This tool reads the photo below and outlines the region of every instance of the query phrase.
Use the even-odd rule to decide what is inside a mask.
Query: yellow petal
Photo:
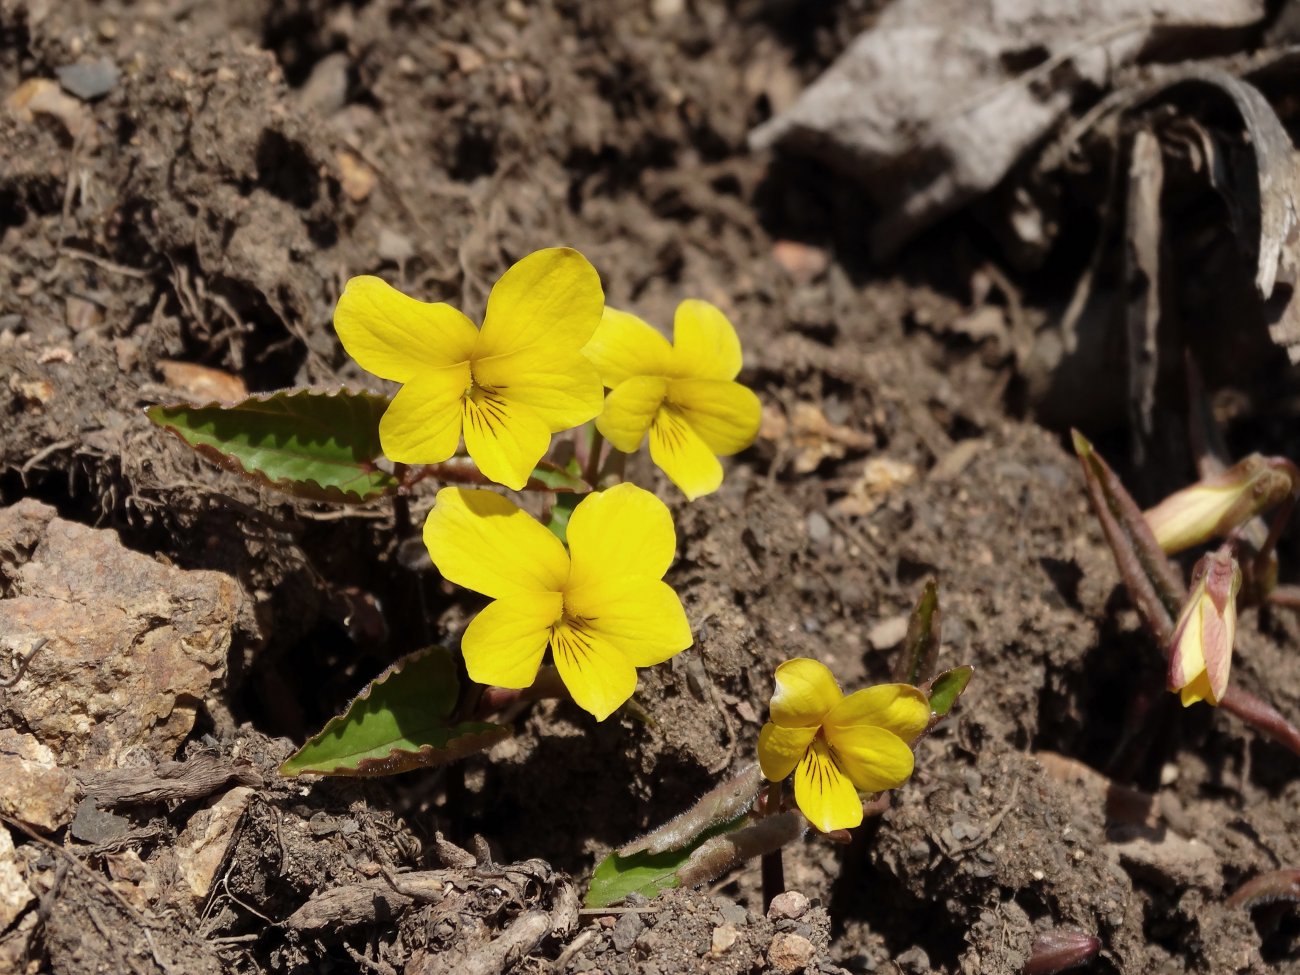
[[[1183,706],[1187,707],[1203,700],[1216,703],[1207,671],[1202,671],[1179,689],[1180,699]]]
[[[853,784],[836,763],[823,739],[818,736],[796,768],[794,790],[797,805],[814,826],[824,832],[855,827],[861,824],[863,817],[862,803]]]
[[[743,362],[740,341],[732,325],[717,307],[705,301],[690,299],[680,303],[675,313],[673,349],[674,357],[674,376],[725,380],[733,380],[739,372]]]
[[[606,397],[602,413],[597,419],[597,429],[617,449],[627,453],[638,450],[665,398],[668,384],[664,378],[639,376],[621,381]]]
[[[840,767],[858,789],[867,792],[875,792],[895,788],[905,782],[912,772],[914,763],[913,753],[906,743],[895,734],[882,728],[862,726],[833,732],[827,729],[827,740]]]
[[[464,437],[467,452],[484,476],[513,490],[521,490],[550,445],[551,435],[549,427],[526,407],[498,395],[479,392],[465,400]]]
[[[771,702],[771,721],[784,727],[819,727],[825,716],[844,697],[831,671],[821,662],[808,658],[794,658],[781,664],[775,671],[775,686]]]
[[[468,363],[430,370],[401,388],[381,418],[379,429],[380,439],[384,454],[393,462],[410,464],[439,463],[454,455],[460,439],[463,411],[462,403],[469,375]]]
[[[551,641],[552,652],[558,672],[576,703],[602,721],[632,696],[637,684],[636,668],[622,652],[586,629],[565,622],[555,626]]]
[[[425,303],[405,295],[377,277],[361,276],[350,279],[335,309],[334,326],[348,355],[369,372],[383,378],[405,383],[420,375],[425,368],[438,368],[469,360],[479,333],[470,319],[446,303]]]
[[[675,556],[676,538],[672,516],[666,505],[652,493],[628,482],[603,491],[590,494],[575,507],[567,527],[567,538],[573,567],[570,578],[570,587],[580,587],[599,580],[627,575],[658,580],[663,577]]]
[[[579,352],[592,336],[600,321],[605,299],[597,271],[579,252],[569,248],[550,248],[531,253],[509,268],[493,287],[488,299],[484,322],[474,354],[475,359],[515,352],[536,345],[542,345],[554,352]]]
[[[758,758],[764,777],[773,782],[782,781],[792,773],[805,754],[817,733],[817,727],[785,728],[768,721],[762,728],[757,746]]]
[[[497,599],[521,593],[560,592],[569,574],[569,558],[561,542],[550,531],[508,499],[491,490],[444,488],[439,493],[424,526],[424,540],[434,563],[444,578],[456,584]]]
[[[665,337],[650,325],[635,315],[606,306],[599,326],[583,351],[597,369],[604,384],[611,388],[634,376],[666,376],[670,374],[673,358],[672,346]]]
[[[1205,678],[1207,669],[1204,653],[1204,623],[1203,603],[1207,601],[1198,597],[1189,601],[1178,621],[1171,642],[1171,650],[1169,660],[1168,685],[1170,690],[1182,690],[1199,678]],[[1183,694],[1184,704],[1188,703],[1188,694]],[[1206,695],[1200,695],[1193,700],[1201,700]]]
[[[585,628],[620,651],[635,667],[648,667],[664,662],[689,647],[693,641],[689,623],[679,597],[670,586],[659,580],[624,576],[598,579],[578,588],[565,591],[566,613],[582,620]]]
[[[735,382],[703,379],[675,379],[668,384],[667,401],[679,409],[686,421],[715,455],[729,456],[747,448],[756,438],[761,420],[761,404],[757,396],[747,387]]]
[[[824,722],[831,744],[835,745],[835,735],[842,733],[851,734],[856,727],[872,726],[886,729],[905,742],[911,743],[928,725],[931,713],[927,696],[914,686],[899,683],[873,686],[847,695],[827,713]]]
[[[554,433],[571,429],[596,417],[602,410],[604,391],[595,369],[580,353],[558,351],[542,344],[514,353],[478,360],[473,363],[473,377],[479,385],[496,389],[497,395],[510,403],[524,406]]]
[[[470,679],[481,684],[512,688],[526,688],[534,682],[551,634],[551,628],[563,613],[563,597],[557,592],[517,593],[492,602],[470,622],[462,637],[462,651]]]
[[[691,501],[715,491],[721,484],[723,475],[722,466],[716,457],[679,411],[665,406],[656,413],[650,428],[650,451],[652,459]]]

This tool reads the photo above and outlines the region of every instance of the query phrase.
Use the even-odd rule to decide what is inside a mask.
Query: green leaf
[[[639,852],[625,857],[613,852],[600,862],[594,870],[591,883],[585,899],[585,905],[590,908],[602,908],[623,900],[634,892],[652,898],[661,892],[682,885],[676,872],[689,862],[694,852],[714,837],[740,828],[748,817],[746,813],[719,824],[700,834],[684,847],[660,853]]]
[[[941,621],[936,581],[929,578],[911,615],[896,678],[901,682],[916,685],[922,684],[933,675],[940,645]]]
[[[573,511],[586,495],[566,492],[557,494],[552,505],[546,524],[547,528],[563,542],[567,543],[567,526]]]
[[[343,714],[335,717],[279,768],[282,774],[292,777],[307,772],[324,775],[369,776],[393,774],[420,767],[447,763],[491,746],[509,734],[508,728],[485,722],[450,722],[460,692],[455,663],[448,649],[436,646],[420,650],[399,660],[363,690]]]
[[[378,432],[379,421],[390,402],[385,396],[344,391],[325,392],[302,389],[254,395],[235,405],[157,405],[145,412],[156,425],[174,434],[212,462],[287,493],[316,500],[357,503],[395,492],[400,482],[375,464],[382,454]]]
[[[571,462],[566,468],[547,461],[541,461],[531,474],[525,490],[545,490],[553,492],[567,492],[583,494],[589,493],[593,488],[580,475],[576,468],[576,464]]]
[[[928,690],[930,707],[933,714],[940,718],[945,717],[966,688],[973,676],[974,666],[964,665],[944,672],[936,676],[930,684]]]

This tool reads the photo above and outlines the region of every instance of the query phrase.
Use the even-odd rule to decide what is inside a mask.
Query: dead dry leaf
[[[795,472],[801,474],[812,473],[825,459],[840,460],[850,451],[865,451],[875,446],[875,437],[842,425],[832,424],[816,405],[802,401],[795,404],[792,415],[788,417],[780,407],[770,404],[764,408],[759,437],[780,443],[793,452],[792,466]]]
[[[233,403],[248,398],[248,390],[242,379],[222,370],[195,364],[171,360],[159,360],[157,364],[165,382],[169,387],[192,397],[197,401],[210,402]]]

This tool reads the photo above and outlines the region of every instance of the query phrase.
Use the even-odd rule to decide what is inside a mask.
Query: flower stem
[[[784,891],[785,887],[783,856],[783,849],[779,847],[775,850],[763,854],[761,858],[761,874],[764,908],[765,912],[776,896]],[[764,799],[765,813],[770,814],[779,811],[782,783],[772,783],[767,787]]]
[[[598,483],[604,443],[604,438],[593,421],[588,438],[586,464],[584,479],[594,490],[598,489]]]

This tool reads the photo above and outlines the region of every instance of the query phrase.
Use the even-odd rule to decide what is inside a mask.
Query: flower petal
[[[873,686],[847,695],[828,712],[823,723],[834,746],[836,734],[854,734],[857,728],[867,726],[884,728],[909,744],[929,725],[931,712],[928,699],[922,691],[911,685],[899,683]]]
[[[425,372],[399,390],[382,417],[379,426],[380,441],[385,455],[394,462],[412,464],[439,463],[448,459],[455,453],[460,439],[463,415],[462,403],[469,376],[468,364],[464,363]]]
[[[1207,669],[1204,653],[1203,627],[1204,613],[1201,599],[1195,598],[1186,605],[1176,625],[1171,641],[1168,675],[1168,689],[1183,691],[1182,698],[1185,705],[1203,699],[1205,695],[1189,694],[1187,689],[1199,678],[1203,678]]]
[[[600,324],[583,351],[597,369],[604,384],[611,388],[634,376],[666,376],[671,374],[673,352],[671,344],[659,331],[635,315],[606,306]]]
[[[831,671],[819,661],[808,658],[794,658],[781,664],[775,671],[775,686],[770,707],[771,721],[784,727],[820,727],[825,715],[844,697]]]
[[[548,426],[525,406],[506,399],[499,394],[486,394],[479,390],[478,395],[465,399],[464,436],[467,452],[484,476],[513,490],[523,489],[533,471],[550,446],[551,432]]]
[[[383,378],[405,383],[420,375],[425,368],[438,368],[469,360],[479,332],[470,320],[458,310],[444,303],[425,303],[406,295],[374,276],[359,276],[349,280],[335,310],[334,326],[347,353],[367,371]]]
[[[675,376],[725,380],[734,380],[743,365],[741,345],[734,328],[720,309],[708,302],[696,299],[688,299],[679,304],[674,317],[674,372]]]
[[[876,792],[898,787],[910,777],[914,766],[914,756],[907,744],[894,733],[883,728],[862,726],[836,732],[828,732],[827,740],[840,767],[858,789],[865,792]]]
[[[529,687],[535,680],[554,625],[563,613],[563,596],[557,592],[515,593],[492,602],[470,622],[462,637],[462,649],[468,676],[477,683],[508,688]]]
[[[551,641],[552,652],[558,672],[576,703],[602,721],[631,697],[637,686],[636,668],[622,652],[585,628],[575,627],[565,622],[555,626]]]
[[[764,777],[773,782],[782,781],[792,773],[804,756],[817,733],[817,727],[785,728],[768,721],[762,728],[757,746],[758,758]]]
[[[757,436],[761,420],[761,404],[756,394],[740,383],[703,379],[676,379],[668,384],[667,401],[679,408],[686,421],[715,455],[728,456],[737,453],[751,445]]]
[[[578,588],[566,590],[565,601],[567,613],[582,620],[585,628],[620,651],[635,667],[647,667],[661,663],[688,648],[693,642],[690,626],[680,599],[672,588],[662,581],[625,576],[600,578]]]
[[[625,576],[659,580],[665,574],[675,556],[676,538],[672,515],[666,505],[652,493],[630,483],[624,483],[603,491],[591,493],[574,508],[567,529],[567,538],[573,566],[570,577],[570,587],[579,587],[604,579]]]
[[[484,321],[474,355],[475,359],[514,352],[541,344],[552,352],[579,352],[592,336],[599,324],[605,296],[596,270],[578,251],[568,248],[548,248],[531,253],[509,268],[495,284],[488,299]]]
[[[689,425],[680,411],[664,406],[656,413],[650,428],[650,451],[652,459],[690,500],[709,494],[720,486],[723,476],[722,466],[715,455]]]
[[[837,765],[824,740],[820,737],[815,739],[796,769],[794,790],[797,806],[815,827],[824,832],[852,828],[860,825],[863,819],[862,803],[852,782]]]
[[[569,573],[569,557],[558,537],[508,499],[493,491],[479,489],[445,488],[438,492],[436,502],[426,521],[422,535],[435,565],[448,581],[499,600],[522,592],[561,592]]]
[[[514,353],[477,360],[473,363],[473,377],[479,385],[496,389],[497,395],[513,404],[520,404],[545,423],[552,433],[568,430],[594,418],[602,411],[604,390],[594,367],[581,354],[558,351],[545,345],[538,345]]]
[[[627,379],[619,383],[606,397],[603,410],[596,422],[598,430],[618,450],[628,453],[638,450],[666,396],[668,380],[655,377],[641,376]]]

